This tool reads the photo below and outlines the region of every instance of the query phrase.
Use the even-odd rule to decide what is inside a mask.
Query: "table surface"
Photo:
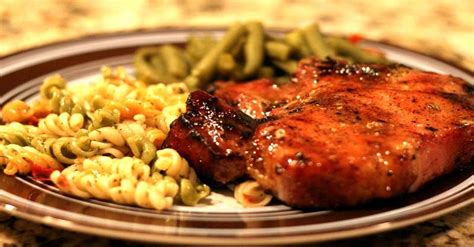
[[[319,23],[323,32],[334,34],[362,34],[366,38],[384,41],[438,57],[463,67],[474,72],[474,1],[460,1],[442,0],[436,1],[386,0],[380,1],[366,0],[350,1],[334,0],[330,1],[290,0],[263,1],[247,0],[242,1],[194,0],[99,0],[95,1],[79,0],[70,1],[54,0],[33,1],[25,0],[1,0],[0,9],[0,56],[49,43],[95,34],[170,26],[224,26],[236,21],[255,20],[262,20],[267,27],[296,27],[314,21]],[[396,246],[400,245],[417,246],[474,246],[474,204],[436,219],[394,231],[358,238],[322,244],[324,246],[348,246],[371,245]],[[100,246],[142,246],[138,243],[108,239],[60,230],[0,214],[0,244],[36,244],[79,246],[85,245]]]

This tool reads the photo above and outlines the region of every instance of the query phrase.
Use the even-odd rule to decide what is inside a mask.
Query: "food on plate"
[[[277,85],[270,79],[262,79],[244,83],[219,83],[215,85],[214,96],[201,90],[192,92],[187,101],[187,110],[173,124],[162,146],[177,150],[195,169],[199,177],[213,183],[225,184],[247,177],[251,177],[277,198],[289,205],[299,207],[332,207],[356,205],[378,198],[388,198],[416,191],[427,182],[451,171],[457,166],[471,164],[474,156],[474,106],[473,87],[459,78],[411,69],[400,65],[362,64],[350,64],[339,61],[310,58],[301,61],[292,79],[287,84]]]
[[[291,75],[296,69],[298,61],[306,57],[313,56],[323,59],[327,57],[350,62],[365,63],[389,63],[381,53],[363,48],[356,44],[357,39],[351,42],[346,38],[327,36],[322,35],[317,24],[313,24],[288,32],[283,35],[275,35],[265,32],[263,26],[260,22],[249,22],[247,23],[236,23],[230,26],[222,38],[218,40],[210,36],[191,36],[188,40],[184,49],[180,47],[169,44],[153,47],[145,47],[140,49],[135,53],[134,60],[138,78],[149,83],[167,83],[184,81],[190,89],[203,88],[217,80],[228,80],[239,81],[262,78],[274,78],[278,82],[286,82]]]
[[[128,75],[124,68],[112,69],[103,67],[101,79],[91,84],[69,85],[61,75],[48,76],[40,87],[40,97],[30,104],[17,99],[8,103],[1,109],[4,125],[0,125],[0,165],[6,175],[31,175],[34,179],[52,182],[62,192],[82,198],[92,198],[160,210],[167,209],[177,202],[186,205],[196,205],[210,194],[210,188],[198,178],[215,185],[227,184],[234,189],[234,198],[246,208],[268,205],[274,197],[291,206],[300,207],[333,207],[357,205],[378,198],[388,198],[415,191],[427,182],[473,160],[474,152],[474,102],[472,86],[458,78],[421,71],[390,63],[382,53],[359,46],[360,37],[345,38],[323,35],[316,23],[279,35],[266,32],[260,22],[234,23],[220,39],[209,36],[190,36],[185,46],[169,44],[138,49],[133,58],[137,78]]]
[[[146,208],[155,208],[159,210],[172,207],[173,199],[177,194],[179,189],[176,181],[155,171],[150,171],[150,167],[140,159],[132,157],[112,158],[105,156],[96,156],[76,163],[68,167],[61,171],[54,171],[51,175],[52,182],[63,192],[83,198],[94,198],[113,201],[119,203],[137,205]]]
[[[47,154],[41,152],[32,147],[26,146],[21,146],[13,143],[8,145],[0,145],[0,164],[5,165],[4,173],[8,175],[23,174],[28,174],[36,169],[51,170],[62,169],[63,167],[60,163],[53,158]]]
[[[194,171],[182,157],[174,149],[161,149],[161,145],[169,130],[169,126],[185,109],[185,101],[189,93],[186,85],[180,83],[147,85],[128,75],[122,67],[115,70],[105,67],[102,71],[102,77],[94,84],[67,85],[65,79],[58,75],[54,75],[45,79],[40,89],[40,98],[31,104],[16,100],[6,104],[2,111],[6,125],[0,125],[0,165],[5,166],[4,173],[8,175],[30,175],[35,179],[52,181],[62,192],[83,198],[95,198],[160,210],[170,208],[175,202],[179,201],[186,205],[194,205],[211,193],[209,187],[200,182]]]
[[[234,196],[239,203],[246,207],[258,207],[267,205],[272,200],[272,196],[267,193],[256,181],[249,180],[241,183],[235,186],[234,191]]]

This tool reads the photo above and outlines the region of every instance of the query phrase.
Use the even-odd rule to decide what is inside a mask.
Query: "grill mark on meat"
[[[470,84],[467,84],[467,83],[463,85],[463,90],[469,95],[474,95],[474,86]]]
[[[219,184],[223,184],[233,180],[234,178],[244,176],[246,171],[245,162],[245,157],[237,150],[241,147],[246,145],[246,140],[251,137],[256,126],[257,122],[237,109],[232,108],[222,102],[217,98],[202,91],[196,91],[191,93],[187,101],[187,111],[179,118],[173,122],[170,128],[170,133],[164,141],[162,147],[172,147],[191,163],[195,165],[196,172],[206,181]],[[179,141],[186,138],[186,142]]]
[[[445,99],[446,99],[456,104],[458,104],[462,106],[463,108],[471,110],[474,110],[474,98],[466,96],[451,93],[441,92],[438,94]]]

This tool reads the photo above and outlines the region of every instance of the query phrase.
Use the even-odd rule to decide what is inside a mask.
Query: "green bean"
[[[182,51],[171,45],[165,45],[160,47],[160,54],[164,61],[166,68],[167,73],[171,75],[173,77],[179,79],[183,79],[188,73],[188,65],[184,58],[182,54],[181,55]]]
[[[158,62],[155,60],[159,58],[159,48],[155,47],[144,47],[146,48],[141,48],[136,51],[134,57],[134,65],[136,69],[136,72],[138,79],[151,83],[156,83],[161,82],[160,76],[162,73],[157,66]],[[154,57],[155,61],[152,60]]]
[[[245,64],[243,70],[244,76],[249,77],[255,75],[261,66],[263,62],[264,54],[264,33],[262,24],[258,22],[250,22],[246,26],[248,33],[248,37],[244,47],[245,60]]]
[[[243,58],[243,48],[247,40],[247,37],[245,36],[241,36],[243,37],[240,37],[234,46],[230,48],[230,49],[229,53],[235,58],[240,59],[238,58]]]
[[[237,63],[235,68],[231,71],[230,75],[230,79],[236,81],[241,81],[245,79],[246,78],[243,72],[243,69],[242,65],[238,64]]]
[[[157,83],[168,83],[177,81],[179,79],[177,79],[168,73],[167,66],[165,60],[161,54],[161,52],[157,53],[153,55],[149,58],[149,62],[148,63],[152,71],[153,75],[148,77],[147,80],[148,82]],[[161,47],[160,46],[160,51],[161,51]],[[140,72],[142,71],[137,71]]]
[[[324,40],[317,24],[313,24],[308,26],[304,27],[302,31],[312,53],[321,59],[325,59],[327,57],[333,57],[335,56],[335,52],[326,44]]]
[[[288,60],[289,56],[291,52],[291,47],[288,45],[284,43],[276,41],[269,41],[265,43],[265,50],[269,57],[282,61]]]
[[[274,71],[272,67],[270,66],[264,66],[260,68],[258,72],[258,77],[261,78],[270,78],[274,76]]]
[[[186,205],[192,206],[197,204],[200,200],[204,198],[210,193],[210,189],[207,185],[203,184],[197,185],[195,186],[189,179],[185,179],[183,178],[180,183],[180,197],[182,202]]]
[[[152,69],[160,75],[162,75],[166,73],[166,66],[164,60],[161,56],[159,52],[158,54],[154,55],[155,56],[150,57],[149,62],[152,66]]]
[[[383,56],[371,53],[351,43],[347,40],[342,38],[332,37],[327,37],[326,40],[328,44],[336,50],[338,54],[342,56],[352,58],[355,62],[364,63],[375,63],[386,64],[387,60]]]
[[[286,72],[289,74],[291,74],[295,72],[297,68],[297,62],[293,60],[281,61],[275,60],[270,61],[277,67]]]
[[[214,79],[246,80],[258,77],[270,77],[294,73],[297,67],[297,60],[313,55],[321,59],[328,57],[338,60],[344,60],[349,62],[376,63],[387,63],[386,59],[381,55],[369,52],[343,39],[330,37],[324,38],[320,32],[318,25],[314,24],[286,33],[283,38],[274,37],[264,32],[262,24],[257,21],[244,24],[236,23],[229,28],[222,38],[218,40],[210,36],[193,36],[188,39],[184,50],[177,46],[167,45],[140,49],[136,52],[134,60],[138,78],[147,82],[155,83],[159,82],[168,83],[183,80],[191,90],[204,86]],[[47,88],[43,90],[42,95],[51,97],[61,84],[51,85],[51,89]]]
[[[236,63],[232,55],[228,53],[224,53],[219,56],[217,67],[218,67],[219,74],[220,73],[225,74],[229,74],[236,66]]]
[[[301,30],[296,30],[286,34],[284,37],[285,42],[288,44],[299,53],[299,58],[310,56],[311,54],[310,48],[309,48],[307,43]]]
[[[192,36],[188,38],[186,45],[186,52],[190,57],[193,61],[198,61],[204,57],[215,45],[217,41],[214,37],[208,36]]]
[[[182,50],[182,54],[181,52],[183,58],[186,62],[188,65],[188,75],[189,73],[192,68],[197,63],[186,50]]]
[[[184,80],[192,90],[203,86],[211,80],[213,76],[216,69],[216,64],[219,57],[221,53],[226,52],[237,42],[239,37],[245,33],[245,28],[241,23],[237,23],[232,25],[221,40],[201,59],[192,71],[190,75]]]
[[[157,82],[164,83],[168,83],[177,81],[177,79],[172,76],[168,73],[166,63],[164,59],[161,55],[161,53],[159,53],[159,54],[152,57],[150,63],[155,72],[155,80],[157,80]]]

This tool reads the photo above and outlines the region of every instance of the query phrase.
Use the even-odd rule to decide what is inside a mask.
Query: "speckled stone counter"
[[[0,56],[21,50],[49,43],[93,34],[170,26],[223,26],[238,20],[259,19],[268,27],[295,27],[309,22],[318,21],[324,33],[349,34],[358,33],[370,39],[381,40],[441,58],[474,72],[474,1],[452,1],[448,0],[432,1],[389,0],[379,1],[347,1],[337,0],[327,1],[291,0],[263,1],[247,0],[243,1],[193,0],[138,0],[130,1],[120,0],[74,1],[52,0],[35,1],[21,0],[0,0]],[[395,231],[353,239],[323,244],[327,246],[474,246],[474,204],[439,218]],[[0,243],[13,245],[82,246],[136,246],[141,245],[133,242],[114,240],[60,230],[0,214]]]

